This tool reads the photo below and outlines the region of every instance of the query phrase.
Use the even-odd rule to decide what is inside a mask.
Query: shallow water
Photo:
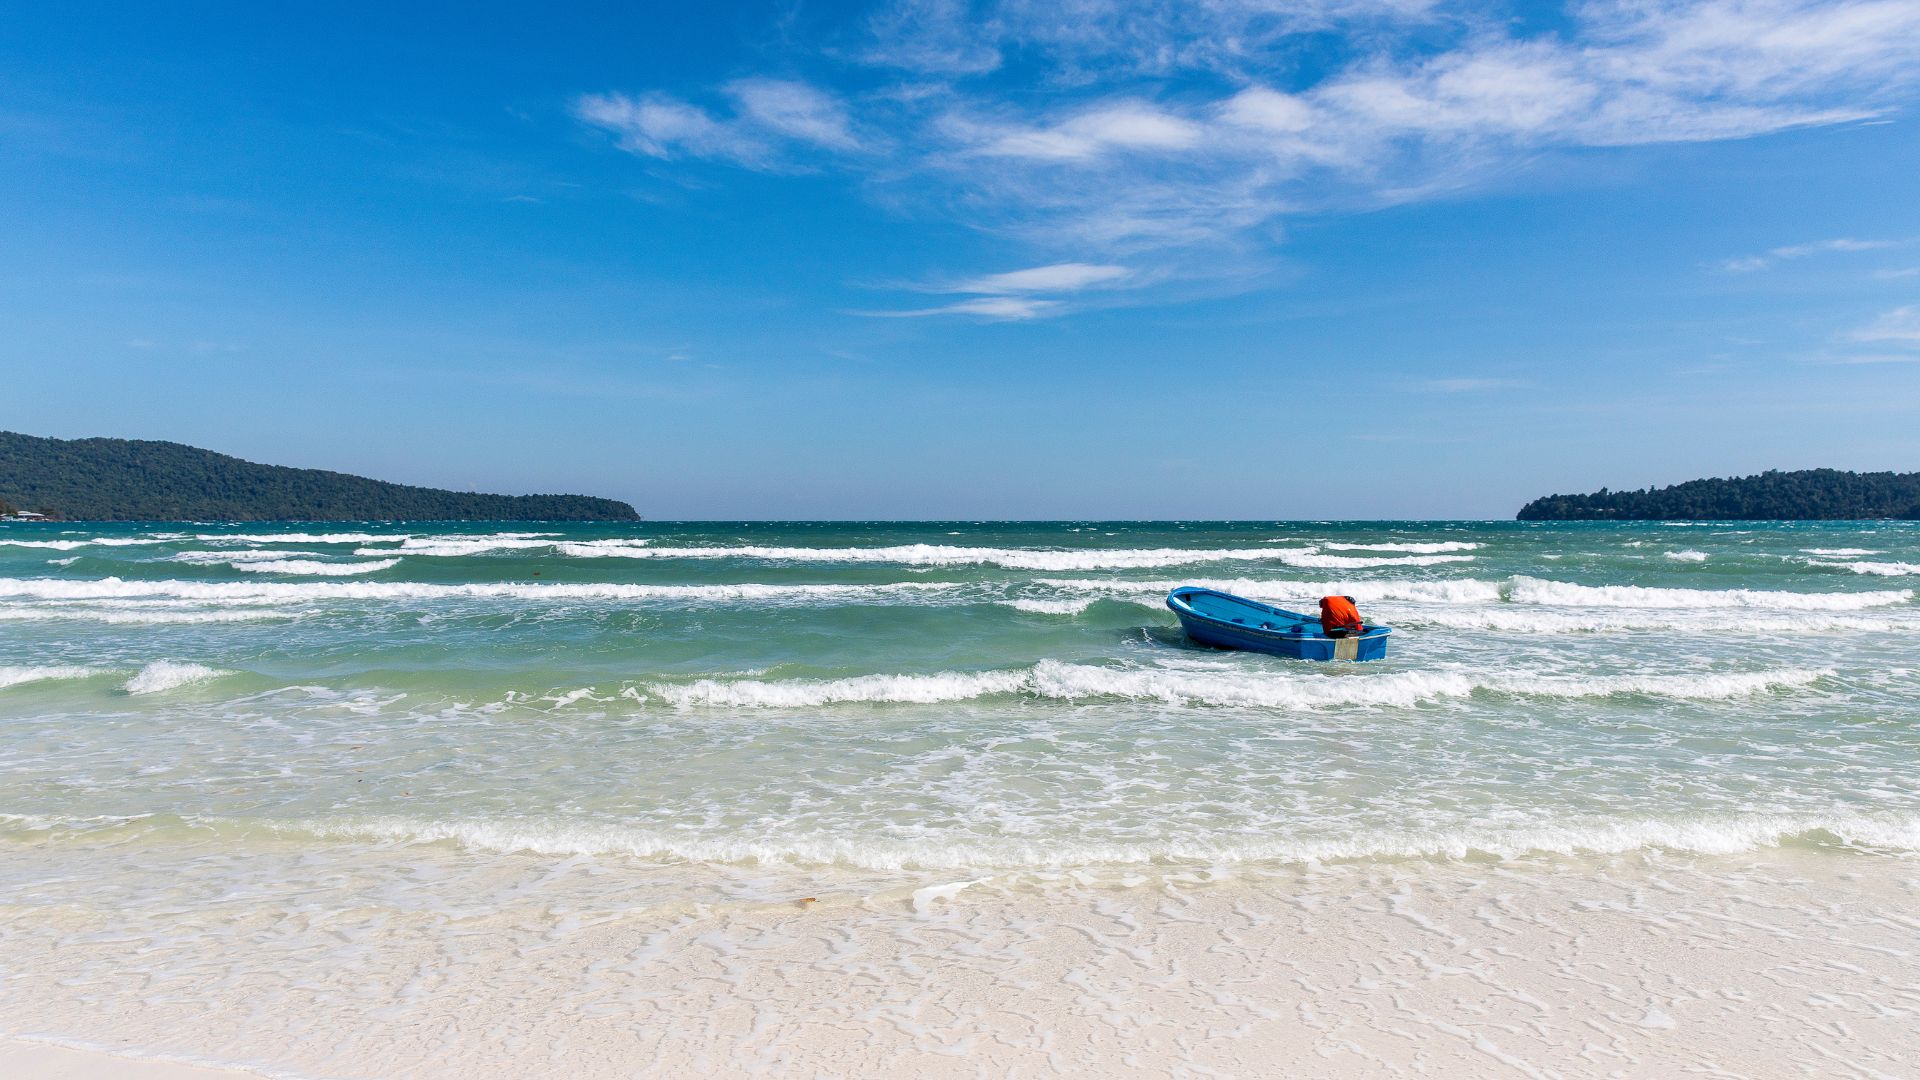
[[[638,525],[0,526],[0,880],[10,915],[0,957],[16,973],[38,949],[73,958],[60,986],[10,979],[11,1007],[32,983],[37,1032],[76,1035],[83,1008],[140,995],[115,981],[110,950],[86,968],[82,940],[125,940],[173,972],[169,1000],[211,1003],[288,962],[264,944],[292,933],[286,919],[369,918],[330,962],[377,949],[381,924],[404,955],[483,915],[505,935],[549,933],[572,917],[735,920],[802,899],[900,916],[860,924],[891,949],[925,919],[1088,903],[1100,890],[1259,888],[1329,863],[1410,882],[1471,883],[1518,871],[1582,882],[1599,859],[1694,860],[1666,877],[1708,888],[1738,866],[1814,857],[1827,875],[1860,874],[1895,892],[1920,841],[1920,602],[1920,529],[1910,524],[1540,525],[1505,523],[651,524]],[[1160,601],[1181,583],[1209,584],[1309,610],[1324,592],[1353,594],[1368,618],[1397,628],[1386,662],[1317,665],[1191,647]],[[357,1075],[393,1070],[371,1051],[302,1057],[278,1041],[237,1056]],[[446,1002],[424,991],[390,1007],[420,1018]],[[320,962],[330,946],[303,924],[299,955]],[[218,1054],[156,1021],[173,1051]]]

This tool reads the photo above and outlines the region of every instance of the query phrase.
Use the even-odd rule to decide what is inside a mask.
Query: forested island
[[[1591,520],[1823,520],[1920,519],[1920,473],[1856,472],[1827,469],[1768,471],[1755,476],[1696,480],[1656,489],[1613,491],[1606,489],[1583,495],[1553,495],[1529,501],[1516,516],[1522,521]]]
[[[396,484],[330,471],[265,465],[173,442],[100,438],[63,440],[0,431],[0,504],[65,520],[118,521],[538,520],[559,521],[637,521],[635,508],[623,502],[579,495],[500,495],[463,492]]]

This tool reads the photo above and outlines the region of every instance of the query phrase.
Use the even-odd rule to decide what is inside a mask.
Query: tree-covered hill
[[[1805,520],[1920,519],[1920,473],[1859,473],[1829,469],[1770,471],[1754,476],[1695,480],[1663,488],[1626,491],[1602,490],[1586,495],[1552,495],[1531,501],[1518,512],[1518,520]]]
[[[491,495],[400,485],[335,472],[264,465],[177,443],[107,438],[63,440],[0,431],[0,501],[68,520],[208,520],[231,521],[416,520],[636,520],[636,511],[627,503],[578,495]]]

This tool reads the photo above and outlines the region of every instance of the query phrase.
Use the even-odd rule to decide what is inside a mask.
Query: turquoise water
[[[110,853],[130,881],[174,849],[338,857],[400,849],[483,868],[490,857],[595,858],[682,895],[742,895],[796,873],[812,883],[943,880],[974,871],[1132,873],[1332,859],[1476,859],[1650,848],[1718,852],[1807,844],[1869,856],[1919,848],[1920,529],[1910,524],[1575,525],[1573,523],[929,523],[546,525],[0,526],[0,841],[19,854]],[[1386,662],[1323,666],[1192,647],[1160,600],[1180,583],[1202,583],[1307,609],[1324,592],[1353,594],[1368,618],[1397,628]]]

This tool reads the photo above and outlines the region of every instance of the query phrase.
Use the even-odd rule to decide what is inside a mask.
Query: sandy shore
[[[817,901],[599,911],[557,904],[554,896],[463,911],[409,911],[348,895],[309,894],[300,905],[254,899],[218,910],[39,909],[14,916],[0,955],[11,975],[2,1004],[9,1026],[160,1057],[253,1064],[279,1074],[335,1077],[568,1075],[997,1076],[1088,1072],[1199,1075],[1654,1077],[1688,1072],[1727,1076],[1908,1076],[1920,1053],[1920,865],[1896,857],[1775,852],[1724,859],[1627,857],[1570,865],[1413,864],[1319,868],[1209,882],[1201,875],[1101,884],[996,880],[876,895],[823,893]],[[16,1075],[232,1075],[10,1043]]]
[[[11,1038],[0,1038],[0,1075],[37,1080],[193,1080],[233,1080],[262,1074],[247,1070],[181,1063]]]

